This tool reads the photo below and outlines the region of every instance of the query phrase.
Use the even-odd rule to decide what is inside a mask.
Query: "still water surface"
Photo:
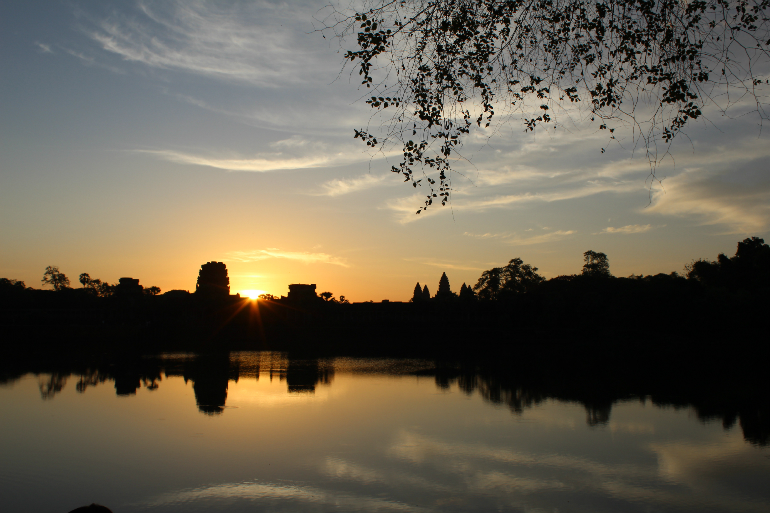
[[[203,359],[169,354],[158,371],[25,374],[0,386],[0,509],[5,512],[63,512],[94,501],[108,506],[116,513],[222,511],[521,511],[525,512],[770,511],[770,449],[745,440],[740,428],[724,429],[721,422],[702,422],[690,408],[661,408],[646,400],[628,400],[597,410],[580,403],[544,397],[530,398],[520,390],[495,389],[483,380],[436,378],[430,362],[407,360],[335,359],[291,362],[279,353],[238,353],[212,366]]]

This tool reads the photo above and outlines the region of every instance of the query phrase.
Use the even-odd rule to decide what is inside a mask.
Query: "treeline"
[[[565,283],[571,283],[573,288],[596,287],[605,289],[608,280],[626,280],[662,284],[675,287],[683,287],[686,281],[712,291],[735,293],[739,291],[751,294],[770,291],[770,248],[761,238],[751,237],[739,242],[734,257],[728,257],[724,254],[719,254],[716,260],[698,259],[684,266],[684,273],[673,272],[669,274],[645,275],[633,275],[627,278],[614,277],[610,271],[609,259],[606,254],[589,250],[584,253],[584,264],[581,274],[560,276],[547,280],[537,272],[538,268],[524,262],[519,258],[511,259],[507,265],[490,269],[483,272],[475,285],[471,287],[463,283],[458,294],[451,291],[446,273],[442,274],[436,294],[432,297],[427,285],[422,286],[417,282],[410,302],[440,301],[487,302],[491,301],[500,302],[515,300],[525,294],[543,293],[552,290],[564,291]]]
[[[69,293],[68,300],[84,294],[93,297],[105,298],[120,295],[142,294],[152,296],[160,294],[161,290],[158,286],[144,287],[138,284],[138,280],[134,280],[130,278],[123,278],[116,284],[110,284],[99,279],[92,279],[88,273],[79,274],[79,282],[83,285],[81,289],[72,289],[70,279],[60,271],[58,266],[48,266],[45,270],[41,281],[42,285],[50,285],[53,292],[59,292],[59,298]],[[38,289],[27,287],[23,281],[5,278],[0,278],[0,299],[13,299],[17,300],[23,297],[23,290],[33,291]],[[73,290],[79,291],[72,294]]]
[[[202,345],[225,348],[293,350],[392,355],[462,354],[473,351],[529,359],[548,354],[568,361],[616,362],[635,352],[651,361],[666,353],[668,358],[691,360],[697,348],[697,357],[722,360],[770,357],[764,322],[770,303],[770,247],[754,236],[739,242],[734,256],[719,255],[716,260],[696,260],[686,267],[685,272],[620,278],[611,275],[607,254],[586,251],[582,273],[545,280],[535,267],[516,257],[504,266],[484,271],[473,288],[464,284],[459,294],[452,292],[446,274],[441,276],[437,293],[431,297],[425,286],[415,286],[412,302],[350,303],[323,292],[319,298],[312,290],[298,296],[254,302],[230,295],[225,265],[219,261],[203,264],[195,293],[179,290],[156,296],[139,285],[137,280],[125,278],[106,295],[82,275],[82,288],[68,288],[55,267],[47,269],[45,279],[58,279],[59,290],[34,290],[15,280],[0,279],[0,329],[12,334],[3,348],[26,347],[18,341],[35,339],[51,346],[51,340],[119,341],[126,347],[145,350],[196,349]]]

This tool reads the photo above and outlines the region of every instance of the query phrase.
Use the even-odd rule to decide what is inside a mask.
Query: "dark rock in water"
[[[79,507],[69,512],[70,513],[113,513],[110,509],[104,506],[93,503],[88,506]]]

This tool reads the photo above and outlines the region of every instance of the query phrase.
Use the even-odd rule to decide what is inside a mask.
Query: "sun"
[[[247,297],[251,299],[257,299],[260,294],[264,294],[268,292],[262,290],[254,289],[250,289],[248,290],[243,290],[239,291],[240,295],[243,297]]]

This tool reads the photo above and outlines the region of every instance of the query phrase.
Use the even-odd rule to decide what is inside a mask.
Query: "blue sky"
[[[770,214],[770,145],[750,98],[734,98],[726,114],[707,104],[704,119],[690,125],[657,166],[659,182],[649,181],[650,163],[628,133],[619,132],[616,145],[576,115],[558,128],[525,133],[519,119],[501,116],[493,131],[476,130],[461,151],[470,161],[456,163],[451,204],[415,216],[425,194],[406,185],[390,170],[394,151],[370,154],[352,132],[370,123],[371,111],[359,98],[368,94],[342,65],[342,50],[353,45],[315,32],[327,1],[291,2],[155,2],[7,1],[0,9],[0,275],[38,286],[46,265],[58,265],[74,282],[81,271],[110,282],[127,275],[163,289],[193,289],[200,264],[211,260],[226,261],[234,290],[258,289],[285,295],[288,283],[318,283],[318,288],[357,300],[407,300],[417,280],[435,290],[441,273],[446,271],[453,289],[475,282],[482,271],[519,256],[549,277],[580,272],[584,250],[605,251],[615,276],[677,271],[693,259],[734,253],[736,242],[748,236],[767,237]]]

